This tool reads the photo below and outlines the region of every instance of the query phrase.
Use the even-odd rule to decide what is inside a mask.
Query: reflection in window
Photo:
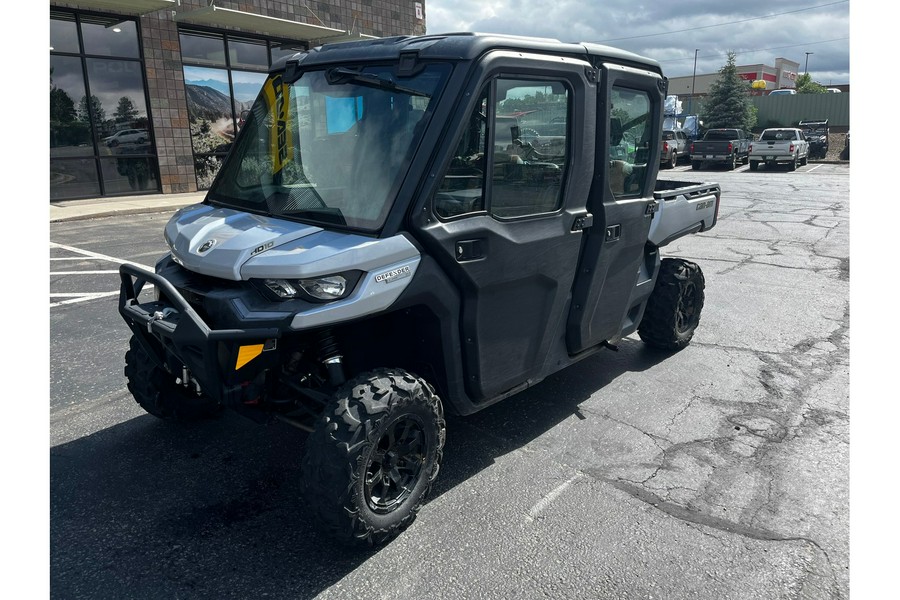
[[[268,68],[268,61],[267,48],[265,42],[260,42],[230,38],[228,41],[229,59],[230,66],[234,68]]]
[[[189,62],[207,65],[212,65],[225,66],[225,46],[223,36],[205,35],[197,33],[180,33],[180,43],[182,58],[184,62]]]
[[[101,195],[95,159],[92,157],[80,159],[71,160],[50,160],[50,200],[70,198],[81,198]]]
[[[76,21],[73,14],[65,13],[51,12],[50,27],[50,50],[56,52],[79,53],[79,46]]]
[[[91,143],[91,127],[90,116],[86,109],[87,105],[81,60],[76,57],[50,56],[50,157],[90,155],[94,152]]]
[[[434,201],[434,210],[440,216],[446,218],[484,210],[484,180],[488,94],[488,88],[486,87],[468,120],[449,167],[442,180]]]
[[[81,17],[82,33],[84,40],[85,54],[92,55],[113,56],[133,58],[140,58],[140,53],[137,34],[137,24],[131,20],[123,20],[119,17],[102,17],[85,15]]]
[[[650,123],[650,99],[646,92],[614,87],[611,93],[610,144],[609,187],[615,197],[640,196],[650,170],[647,165],[650,154],[650,139],[653,133]]]
[[[108,59],[86,59],[88,79],[92,94],[90,100],[85,99],[80,110],[92,110],[94,120],[95,130],[100,142],[100,154],[109,154],[109,138],[126,129],[143,130],[146,136],[134,135],[118,142],[129,143],[149,141],[149,125],[141,66],[139,62]]]
[[[147,157],[129,157],[128,153],[117,155],[117,158],[101,159],[100,164],[107,193],[114,194],[120,194],[142,192],[157,190],[159,185],[156,179],[156,167],[155,160]]]

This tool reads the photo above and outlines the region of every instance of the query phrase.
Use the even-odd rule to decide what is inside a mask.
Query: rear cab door
[[[653,196],[659,160],[653,149],[658,148],[666,83],[659,73],[613,64],[603,64],[601,68],[602,87],[598,95],[597,166],[587,209],[593,216],[593,227],[588,231],[581,255],[567,327],[567,346],[570,354],[574,355],[605,342],[613,343],[636,330],[651,290],[659,259],[656,251],[647,244],[651,220],[659,205]]]

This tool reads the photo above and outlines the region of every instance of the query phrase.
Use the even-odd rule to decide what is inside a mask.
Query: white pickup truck
[[[788,165],[790,171],[796,170],[797,165],[807,165],[809,154],[809,144],[801,130],[797,128],[770,128],[764,130],[757,141],[751,143],[749,154],[749,167],[751,171],[756,171],[761,162],[765,164],[767,168],[771,168],[780,163]]]

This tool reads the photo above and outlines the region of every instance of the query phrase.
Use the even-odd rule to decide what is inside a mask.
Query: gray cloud
[[[770,0],[726,6],[720,1],[701,0],[645,3],[625,0],[425,0],[426,26],[429,34],[468,31],[547,37],[569,42],[597,42],[631,51],[658,60],[669,78],[693,73],[695,49],[697,53],[697,74],[714,73],[724,65],[728,51],[735,51],[737,65],[764,64],[773,65],[776,58],[782,57],[799,63],[802,72],[808,56],[809,71],[814,80],[827,85],[850,83],[850,60],[849,56],[850,16],[849,2],[830,0],[808,0],[802,3],[788,3]]]

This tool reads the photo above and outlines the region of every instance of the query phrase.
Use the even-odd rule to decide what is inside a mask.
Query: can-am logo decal
[[[255,255],[271,248],[275,243],[271,241],[267,243],[254,248],[250,255],[251,256]]]
[[[407,277],[411,275],[411,271],[409,266],[404,266],[375,276],[375,281],[381,283],[388,283],[395,280]]]
[[[210,239],[202,244],[198,250],[199,253],[204,253],[211,249],[215,245],[216,241],[215,239]]]

